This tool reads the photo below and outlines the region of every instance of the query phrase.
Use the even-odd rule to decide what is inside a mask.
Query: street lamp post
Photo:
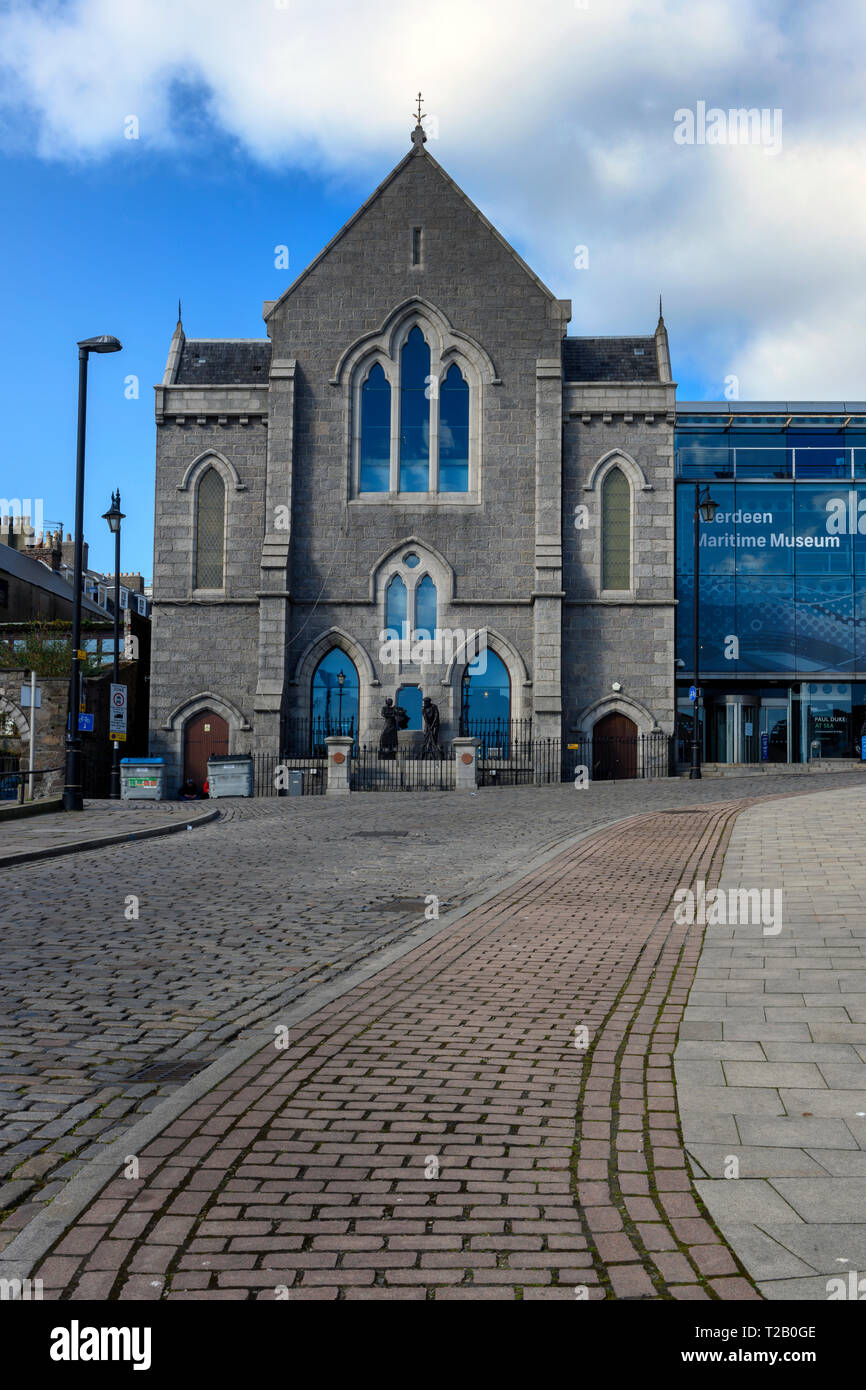
[[[102,515],[115,539],[114,588],[114,637],[113,682],[115,686],[119,683],[119,620],[120,598],[120,555],[121,525],[124,515],[120,509],[120,494],[118,490],[112,493],[111,508]],[[114,739],[113,744],[109,795],[110,799],[120,799],[120,784],[119,743]]]
[[[79,727],[79,713],[81,686],[80,669],[81,607],[83,567],[83,522],[87,373],[89,354],[121,351],[122,345],[115,337],[105,335],[79,341],[79,383],[77,437],[75,512],[73,600],[69,710],[65,756],[65,782],[62,799],[63,810],[83,811],[84,807],[81,773],[82,742]]]
[[[695,695],[692,730],[690,779],[701,779],[701,696],[699,680],[699,585],[700,521],[712,522],[719,504],[710,498],[708,485],[701,491],[700,484],[695,483],[694,523],[694,614],[693,637],[693,664]]]
[[[338,729],[340,734],[342,734],[342,707],[343,689],[346,678],[345,673],[341,670],[337,676],[337,680],[339,689],[338,704]]]

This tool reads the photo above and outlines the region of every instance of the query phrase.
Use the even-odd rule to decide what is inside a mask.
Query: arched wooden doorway
[[[184,779],[192,778],[201,792],[207,776],[207,761],[210,756],[228,755],[229,750],[228,725],[226,720],[212,711],[204,710],[191,717],[184,727]]]
[[[593,778],[598,780],[635,778],[637,774],[638,728],[630,718],[618,712],[611,712],[600,719],[593,727]]]

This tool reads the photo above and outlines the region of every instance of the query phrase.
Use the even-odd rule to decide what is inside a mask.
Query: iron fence
[[[311,756],[322,758],[327,756],[326,739],[331,736],[348,736],[357,741],[357,734],[354,717],[324,719],[320,718],[313,719],[293,716],[282,719],[281,738],[280,742],[286,757],[295,758],[307,758]],[[356,741],[353,753],[357,748]]]
[[[659,730],[648,734],[605,736],[582,735],[567,741],[563,760],[565,780],[570,780],[580,767],[586,768],[589,779],[593,781],[609,780],[614,781],[666,777],[671,774],[671,737]]]
[[[327,758],[308,756],[295,757],[290,754],[257,753],[253,756],[253,788],[255,796],[304,795],[323,795],[327,785]]]
[[[532,744],[532,718],[516,720],[489,719],[481,718],[474,719],[463,717],[460,722],[460,735],[479,739],[479,756],[508,759],[514,756],[524,758]]]
[[[401,749],[392,754],[381,754],[378,747],[362,746],[352,758],[350,770],[350,791],[415,791],[452,790],[455,785],[455,764],[453,757],[425,758],[414,750]]]

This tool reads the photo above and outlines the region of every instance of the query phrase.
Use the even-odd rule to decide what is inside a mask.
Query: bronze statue
[[[443,754],[439,745],[440,717],[438,706],[433,703],[429,696],[424,698],[422,705],[423,735],[422,758],[433,757],[442,758]]]
[[[389,758],[395,757],[398,744],[398,730],[408,728],[409,718],[407,711],[401,706],[395,704],[391,698],[387,698],[381,712],[385,725],[380,737],[379,750],[379,756]]]

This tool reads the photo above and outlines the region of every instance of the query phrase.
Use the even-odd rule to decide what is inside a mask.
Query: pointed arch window
[[[203,473],[199,481],[196,494],[195,535],[195,587],[202,589],[221,589],[224,585],[225,519],[225,486],[222,478],[216,468],[209,466]]]
[[[363,492],[388,492],[390,488],[391,432],[391,386],[380,363],[375,363],[369,372],[362,386],[361,401],[360,485]]]
[[[430,349],[420,328],[416,325],[409,334],[400,354],[400,428],[399,491],[404,492],[427,492],[430,485],[430,402],[431,358]]]
[[[621,469],[615,465],[607,474],[602,485],[602,567],[601,586],[603,590],[627,591],[631,589],[631,489],[627,478]]]
[[[458,365],[454,362],[449,369],[441,385],[439,416],[439,490],[446,492],[467,492],[469,485],[469,385]]]
[[[429,575],[425,575],[418,585],[415,592],[415,617],[414,626],[417,633],[433,641],[437,625],[437,592],[435,583]]]
[[[357,737],[360,684],[357,669],[348,654],[340,647],[333,647],[319,662],[312,677],[311,696],[311,720],[312,752],[322,756],[328,751],[324,742],[325,737],[339,734]]]
[[[411,321],[390,350],[378,349],[375,359],[366,358],[353,379],[354,488],[359,495],[370,497],[386,492],[392,499],[402,494],[421,495],[426,501],[436,495],[455,496],[478,493],[480,385],[477,368],[451,346],[445,348],[433,327]]]
[[[386,628],[394,633],[399,637],[403,637],[403,626],[407,619],[408,614],[407,591],[405,583],[399,575],[394,575],[388,584],[386,592],[385,623]]]

